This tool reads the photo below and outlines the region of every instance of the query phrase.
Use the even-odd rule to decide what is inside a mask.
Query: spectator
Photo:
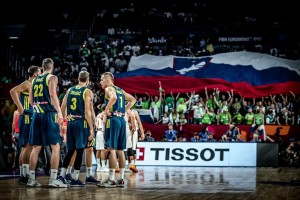
[[[262,125],[255,125],[251,127],[252,137],[253,138],[255,133],[256,134],[257,134],[261,141],[263,140],[263,142],[266,138],[265,132],[264,130],[264,126]]]
[[[184,114],[181,114],[179,118],[179,120],[177,124],[180,125],[182,125],[187,124],[187,120]]]
[[[165,131],[166,140],[170,142],[178,140],[177,139],[177,133],[178,133],[175,129],[174,131],[173,124],[169,124],[168,126],[168,130]]]
[[[153,142],[155,141],[153,137],[151,136],[151,132],[149,129],[146,133],[146,138],[145,136],[144,141]]]
[[[268,124],[272,124],[270,125],[274,124],[272,125],[276,124],[276,120],[275,111],[274,113],[272,108],[269,108],[266,116],[266,121],[265,119],[267,125]]]
[[[217,142],[214,138],[214,137],[213,133],[209,132],[208,135],[207,143],[208,142]]]
[[[244,116],[238,111],[237,110],[234,116],[233,115],[232,121],[237,124],[243,124],[244,122]]]
[[[205,113],[203,115],[202,120],[202,124],[211,124],[212,123],[210,114],[207,107],[205,109]]]
[[[202,142],[203,141],[206,142],[208,138],[209,131],[208,130],[208,126],[204,126],[201,130],[199,136],[200,134],[200,138]]]
[[[195,132],[193,137],[191,138],[191,142],[199,142],[204,141],[200,138],[200,134],[197,132]]]
[[[223,106],[222,111],[218,116],[217,120],[218,126],[219,124],[223,125],[227,125],[231,123],[232,119],[231,120],[231,115],[228,111],[228,107],[227,106]]]
[[[63,91],[59,96],[60,103],[62,103],[62,101],[68,89],[65,87],[64,86]]]
[[[226,134],[224,133],[221,137],[219,141],[220,142],[229,142]]]
[[[292,111],[288,111],[287,114],[287,124],[289,125],[293,125],[291,126],[295,125],[295,117],[293,112]]]
[[[250,106],[248,109],[248,112],[245,116],[245,123],[248,125],[252,125],[254,122],[254,112],[253,114],[252,109]]]
[[[253,135],[253,139],[249,142],[260,143],[261,141],[261,139],[260,139],[258,134],[256,133],[254,133]]]
[[[162,124],[166,125],[170,123],[171,123],[170,119],[167,112],[165,112],[163,116],[160,120],[155,123],[156,124]]]
[[[230,126],[229,124],[229,130],[226,131],[226,135],[229,141],[234,141],[236,140],[236,136],[239,134],[239,130],[237,126],[235,124],[231,124]]]
[[[276,118],[278,126],[279,125],[287,125],[288,121],[287,118],[288,120],[287,115],[287,110],[284,106],[284,108],[282,108],[280,113],[278,114]]]
[[[241,134],[237,134],[236,137],[235,143],[236,142],[247,142],[241,138]]]

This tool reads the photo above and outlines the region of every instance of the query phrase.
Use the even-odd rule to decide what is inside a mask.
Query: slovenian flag
[[[235,94],[239,92],[244,98],[255,98],[278,94],[285,94],[291,91],[296,94],[300,94],[300,60],[290,60],[276,57],[266,54],[242,51],[238,52],[223,53],[204,57],[189,57],[167,56],[155,56],[146,54],[141,56],[131,58],[127,72],[115,74],[115,84],[121,87],[126,91],[130,93],[144,94],[146,92],[152,95],[157,95],[160,81],[163,89],[168,95],[171,91],[175,94],[177,93],[203,92],[206,87],[211,90],[217,87],[220,91],[224,92],[233,90]]]

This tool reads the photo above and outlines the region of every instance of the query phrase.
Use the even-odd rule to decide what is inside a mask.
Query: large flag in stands
[[[300,60],[289,60],[276,57],[266,54],[242,51],[238,52],[223,53],[204,57],[197,57],[193,58],[187,57],[165,56],[155,56],[146,54],[138,57],[132,57],[129,63],[128,71],[123,73],[115,74],[115,84],[121,87],[126,91],[130,93],[144,94],[146,92],[152,95],[158,95],[159,81],[167,95],[172,91],[174,93],[203,92],[206,86],[210,92],[213,88],[217,88],[222,92],[231,91],[232,88],[235,94],[240,92],[243,97],[248,98],[267,96],[277,94],[286,94],[291,91],[296,94],[300,94]]]

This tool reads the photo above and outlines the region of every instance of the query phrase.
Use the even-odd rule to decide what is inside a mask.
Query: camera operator
[[[153,142],[155,141],[153,137],[151,137],[151,132],[149,129],[146,133],[146,137],[145,137],[144,141]]]
[[[296,138],[291,138],[290,140],[290,144],[286,150],[286,156],[289,166],[293,166],[298,167],[300,166],[300,161],[299,157],[300,151],[300,140]]]

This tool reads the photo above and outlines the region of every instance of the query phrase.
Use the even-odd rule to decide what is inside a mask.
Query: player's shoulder
[[[19,86],[25,89],[29,89],[32,85],[32,82],[28,80],[26,80],[22,82]]]
[[[92,95],[93,95],[93,92],[90,88],[86,88],[85,91]]]
[[[58,77],[56,75],[49,73],[45,75],[47,76],[46,77],[50,79],[57,79]]]

